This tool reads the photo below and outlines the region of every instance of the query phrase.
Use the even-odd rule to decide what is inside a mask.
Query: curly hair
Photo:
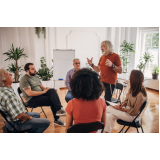
[[[96,72],[86,68],[84,68],[75,72],[72,77],[70,81],[71,92],[73,97],[78,99],[89,100],[93,100],[98,99],[104,90],[104,87],[102,82],[100,81],[99,76]]]

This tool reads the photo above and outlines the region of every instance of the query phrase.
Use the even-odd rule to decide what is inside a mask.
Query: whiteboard
[[[64,81],[66,78],[66,76],[67,72],[73,68],[74,68],[73,65],[73,61],[75,58],[75,50],[53,50],[53,67],[54,65],[53,70],[53,80],[63,79]]]

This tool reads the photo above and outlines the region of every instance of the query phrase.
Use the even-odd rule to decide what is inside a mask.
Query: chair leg
[[[123,126],[123,127],[120,131],[119,133],[121,133],[123,130],[125,126]]]
[[[137,127],[136,130],[137,128],[137,133],[139,133],[139,131]]]
[[[142,126],[141,127],[142,133],[144,133]]]
[[[32,106],[31,113],[33,111],[33,107]]]
[[[47,118],[47,117],[41,105],[42,112],[44,113],[44,114],[46,118]]]
[[[124,133],[126,133],[130,127],[131,126],[129,126]]]

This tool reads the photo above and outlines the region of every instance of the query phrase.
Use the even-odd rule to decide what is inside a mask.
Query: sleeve
[[[98,66],[100,66],[101,56],[99,60]]]
[[[131,115],[137,115],[139,113],[140,109],[142,106],[142,105],[146,99],[144,98],[142,94],[139,94],[139,96],[138,94],[133,108],[131,108],[129,112],[133,114]]]
[[[128,102],[129,92],[126,94],[126,97],[124,101],[123,102],[123,103],[127,103]]]
[[[6,99],[7,112],[8,110],[9,114],[13,115],[11,116],[15,118],[20,114],[24,112],[22,108],[21,109],[21,105],[20,107],[18,103],[17,104],[17,99],[15,98],[11,98],[7,100]]]
[[[118,67],[121,66],[121,61],[119,55],[117,53],[115,65]]]
[[[65,107],[66,112],[70,115],[73,115],[73,108],[72,101],[71,99],[68,103],[66,109]]]
[[[21,89],[25,88],[26,87],[30,86],[29,81],[28,83],[27,79],[23,78],[22,80],[21,78],[20,85]]]
[[[69,72],[67,72],[66,79],[65,83],[69,91],[71,90],[70,87],[70,77],[71,79]]]

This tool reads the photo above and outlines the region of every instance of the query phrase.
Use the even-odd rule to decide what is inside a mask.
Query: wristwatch
[[[93,68],[94,67],[94,63],[92,63],[91,67]]]
[[[112,69],[116,67],[115,66],[113,63],[111,67]]]

